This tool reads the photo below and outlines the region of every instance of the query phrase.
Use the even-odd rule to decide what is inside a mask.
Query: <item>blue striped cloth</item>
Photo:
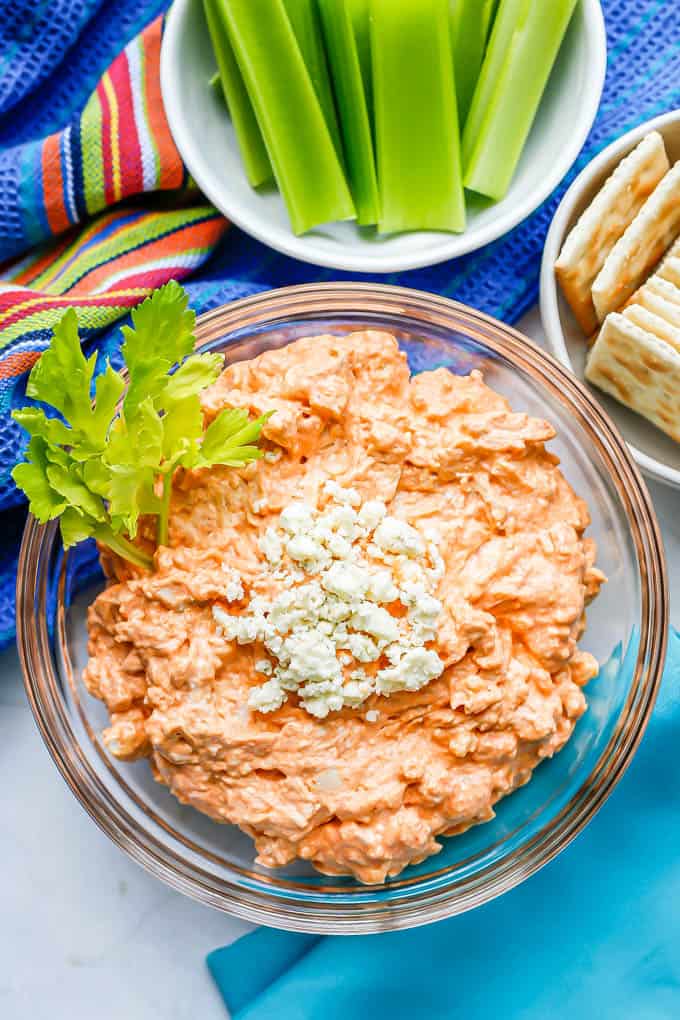
[[[576,173],[600,149],[638,123],[680,105],[680,19],[677,0],[604,0],[609,52],[607,76],[600,111],[582,153],[558,190],[528,219],[503,238],[477,252],[432,268],[373,279],[425,289],[459,300],[512,323],[536,301],[540,260],[545,235],[560,197]],[[7,196],[15,190],[3,175],[3,149],[62,128],[73,114],[81,109],[103,71],[123,46],[168,5],[167,0],[0,0],[0,230],[14,215]],[[257,290],[302,282],[369,277],[323,270],[280,256],[232,227],[213,258],[188,286],[193,306],[201,312]],[[24,440],[9,418],[10,406],[0,409],[0,579],[0,647],[12,641],[14,634],[14,584],[18,538],[25,511],[9,476]],[[109,330],[90,344],[105,354],[118,352],[120,329]],[[18,384],[12,396],[13,405],[23,403],[23,383]],[[7,257],[0,239],[0,263]]]

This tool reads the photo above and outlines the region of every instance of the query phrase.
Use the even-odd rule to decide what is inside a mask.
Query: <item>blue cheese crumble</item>
[[[256,595],[249,599],[244,612],[237,615],[215,605],[212,613],[223,639],[243,645],[261,644],[268,657],[257,660],[254,670],[268,679],[250,690],[248,706],[253,711],[270,712],[282,707],[290,693],[295,693],[302,708],[319,719],[344,708],[358,708],[374,695],[388,696],[401,691],[416,691],[443,673],[444,663],[433,647],[442,606],[435,593],[445,569],[436,532],[422,533],[404,521],[388,514],[385,504],[378,500],[362,501],[358,492],[329,480],[324,487],[325,505],[320,509],[302,501],[292,502],[282,510],[276,523],[268,527],[258,542],[269,572],[281,590],[271,599]],[[405,607],[398,616],[389,611],[390,604]]]

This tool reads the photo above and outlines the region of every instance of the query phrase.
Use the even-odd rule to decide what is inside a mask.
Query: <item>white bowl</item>
[[[649,131],[658,130],[664,139],[671,163],[680,159],[680,110],[676,109],[639,125],[608,146],[583,169],[564,196],[556,212],[546,239],[542,261],[540,285],[540,311],[547,342],[554,356],[588,386],[584,378],[587,348],[585,337],[555,280],[554,265],[568,232],[615,167]],[[627,442],[633,456],[645,475],[680,489],[680,446],[645,418],[628,409],[595,387],[588,387],[616,423]]]
[[[208,83],[216,68],[200,0],[175,0],[168,16],[163,39],[161,59],[162,94],[170,128],[182,158],[204,194],[227,218],[252,236],[283,253],[308,262],[339,269],[375,273],[395,272],[430,265],[473,251],[506,233],[532,212],[560,182],[578,154],[595,117],[603,85],[606,62],[606,38],[599,0],[579,0],[508,195],[499,204],[469,210],[467,230],[461,234],[425,231],[380,237],[372,228],[359,229],[353,223],[334,223],[298,237],[292,233],[283,201],[275,189],[252,190],[244,174],[232,126],[220,100]]]

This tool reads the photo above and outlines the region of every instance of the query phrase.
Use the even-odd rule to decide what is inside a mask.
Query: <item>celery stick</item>
[[[318,0],[324,34],[338,106],[349,182],[357,211],[358,224],[377,224],[379,213],[379,198],[371,129],[354,33],[348,10],[343,0]]]
[[[459,120],[461,128],[464,124],[479,75],[496,7],[497,0],[452,0],[451,9],[451,22],[453,57]]]
[[[322,110],[302,57],[282,0],[215,0],[225,24],[268,151],[276,180],[286,204],[294,233],[299,234],[318,224],[355,217],[354,205]]]
[[[373,97],[370,40],[370,23],[369,16],[370,0],[346,0],[346,6],[349,12],[353,28],[364,87],[365,98],[370,121],[373,122]]]
[[[475,93],[463,136],[464,187],[498,200],[507,192],[564,35],[577,0],[553,0],[548,4],[541,0],[502,0],[479,83]],[[497,53],[496,30],[504,13],[504,8],[511,3],[517,14],[509,43],[504,39],[504,53]],[[487,61],[494,66],[485,79]],[[484,95],[484,103],[478,103],[478,92]]]
[[[318,11],[315,0],[284,0],[284,5],[294,32],[303,58],[323,112],[339,159],[343,159],[342,145],[335,104],[322,37]]]
[[[272,169],[257,121],[231,46],[226,28],[220,17],[215,0],[204,0],[204,10],[213,47],[219,70],[210,82],[213,87],[221,87],[228,106],[241,156],[249,183],[254,187],[272,179]]]
[[[527,0],[500,0],[500,2],[478,80],[474,91],[463,130],[461,151],[463,167],[467,165],[473,148],[480,133],[485,113],[489,106],[494,90],[511,42],[514,30],[523,8],[527,5]]]
[[[381,207],[379,229],[383,232],[417,229],[463,230],[466,222],[461,178],[457,115],[447,0],[371,0],[371,48],[375,112],[376,146]]]

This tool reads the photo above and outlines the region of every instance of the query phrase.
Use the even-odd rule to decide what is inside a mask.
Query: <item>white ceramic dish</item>
[[[557,359],[583,381],[587,348],[583,333],[556,283],[554,265],[568,232],[614,168],[649,131],[656,130],[663,136],[671,163],[680,159],[680,110],[675,110],[639,125],[611,144],[586,166],[567,191],[555,214],[547,237],[542,260],[540,288],[540,311],[548,345]],[[593,394],[614,420],[627,442],[635,460],[646,475],[680,489],[680,446],[644,418],[631,411],[595,387],[590,387]]]
[[[291,229],[283,202],[275,188],[252,190],[243,171],[231,123],[209,81],[216,68],[200,0],[175,0],[166,21],[161,58],[161,82],[163,99],[172,134],[189,171],[209,200],[230,220],[252,236],[283,253],[308,262],[338,269],[376,273],[396,272],[433,264],[473,251],[504,234],[526,217],[547,197],[564,176],[580,150],[595,117],[603,85],[606,62],[606,36],[599,0],[579,0],[510,190],[501,203],[469,211],[467,231],[459,235],[436,232],[417,232],[380,237],[372,228],[359,229],[352,223],[334,223],[296,238]]]

